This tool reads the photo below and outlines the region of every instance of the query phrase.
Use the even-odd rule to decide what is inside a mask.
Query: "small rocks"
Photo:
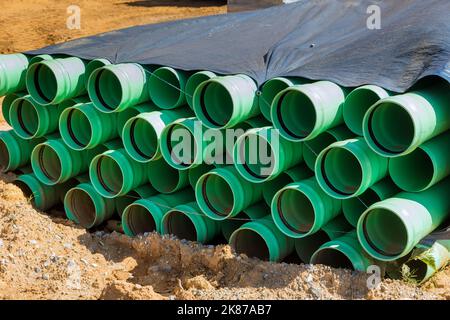
[[[44,274],[42,277],[43,280],[49,280],[50,278],[48,274]]]
[[[29,240],[29,243],[32,245],[36,245],[37,243],[37,241],[35,240]]]
[[[65,243],[64,242],[63,247],[67,249],[71,249],[72,248],[72,244],[70,243]]]
[[[41,268],[37,267],[35,267],[34,270],[35,273],[41,273]]]

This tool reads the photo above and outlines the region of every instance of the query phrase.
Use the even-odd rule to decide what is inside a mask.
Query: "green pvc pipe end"
[[[194,93],[198,86],[205,81],[209,80],[217,76],[216,74],[210,71],[200,71],[191,75],[188,79],[186,83],[185,90],[186,100],[190,108],[193,109],[193,99]]]
[[[387,98],[390,94],[389,92],[378,86],[372,85],[365,85],[355,89],[346,97],[345,102],[343,108],[343,113],[344,121],[347,127],[355,134],[359,136],[363,136],[363,119],[365,114],[370,107],[381,99]]]
[[[81,59],[74,57],[66,58],[45,60],[32,64],[28,69],[26,76],[26,83],[28,91],[34,100],[41,105],[59,104],[65,100],[79,96],[86,92],[85,83],[85,63]]]
[[[38,55],[34,56],[29,59],[29,65],[32,65],[39,62],[48,60],[52,60],[54,59],[51,55],[45,54],[41,54],[43,55]]]
[[[153,187],[160,193],[169,194],[175,192],[184,188],[189,185],[188,171],[181,171],[174,168],[168,164],[163,158],[153,161],[148,164],[148,179]]]
[[[59,120],[59,126],[61,137],[68,146],[73,149],[79,151],[87,149],[91,149],[107,141],[114,139],[117,135],[117,113],[103,113],[97,110],[92,103],[88,103],[84,104],[78,104],[72,107],[65,109],[61,114]]]
[[[294,243],[293,239],[286,236],[279,231],[269,216],[243,224],[240,228],[234,231],[230,238],[229,242],[233,249],[239,254],[243,253],[250,257],[255,257],[261,260],[266,260],[275,262],[280,261],[291,253],[294,249]]]
[[[36,144],[42,142],[42,139],[25,140],[19,137],[12,129],[8,131],[0,131],[0,170],[3,172],[12,171],[17,169],[29,163],[31,153]]]
[[[4,55],[0,55],[0,96],[22,91],[26,89],[25,82],[25,78],[27,69],[29,65],[28,59],[25,55],[21,54],[8,54]]]
[[[12,93],[5,96],[2,103],[2,114],[5,121],[11,126],[10,118],[9,115],[12,103],[17,99],[22,97],[26,95],[26,92],[20,92],[16,93]]]
[[[165,234],[172,234],[176,236],[180,239],[185,239],[191,241],[196,241],[202,243],[206,243],[212,241],[220,232],[219,224],[215,221],[202,214],[196,202],[192,202],[187,204],[177,206],[171,210],[167,211],[163,217],[161,224],[162,226],[162,232]]]
[[[314,177],[308,179],[290,184],[278,191],[273,198],[271,205],[271,211],[273,220],[276,226],[286,235],[293,238],[300,238],[308,236],[318,231],[341,212],[341,201],[333,198],[326,194],[318,185]]]
[[[128,206],[134,202],[139,199],[147,198],[156,194],[157,194],[157,191],[149,184],[145,185],[143,185],[131,191],[125,195],[124,196],[116,197],[115,199],[116,211],[120,217],[124,214],[123,213],[127,206]]]
[[[34,174],[25,174],[18,177],[14,182],[22,191],[26,197],[30,200],[32,205],[36,208],[42,211],[45,211],[49,209],[59,203],[59,198],[58,193],[56,188],[43,184],[36,178]]]
[[[67,192],[64,201],[64,206],[67,216],[70,220],[74,221],[86,229],[92,228],[101,224],[110,218],[114,213],[115,207],[114,200],[103,197],[98,193],[90,183],[82,183]]]
[[[362,138],[358,138],[335,142],[327,147],[318,155],[315,166],[316,177],[319,184],[324,191],[331,196],[340,199],[346,199],[361,195],[364,192],[371,186],[386,176],[388,171],[388,159],[377,154],[370,149]]]
[[[139,114],[152,112],[153,111],[157,111],[157,107],[152,103],[149,101],[138,105],[132,106],[122,111],[117,113],[117,128],[118,134],[121,138],[122,136],[124,127],[125,127],[126,122],[130,119],[139,115]]]
[[[198,181],[202,175],[210,171],[216,167],[212,165],[203,164],[203,165],[198,166],[192,168],[188,170],[188,177],[190,186],[194,189]]]
[[[87,88],[89,96],[94,105],[99,111],[107,113],[114,112],[119,112],[133,106],[149,100],[147,87],[148,77],[146,70],[141,65],[132,63],[124,63],[126,64],[106,65],[93,71],[88,80]]]
[[[197,88],[194,93],[193,99],[194,111],[198,119],[208,128],[218,129],[231,128],[239,123],[258,115],[259,111],[257,96],[257,87],[253,79],[245,75],[236,75],[230,76],[216,77],[201,83]]]
[[[108,65],[111,65],[111,62],[109,60],[102,58],[98,58],[100,59],[94,59],[89,62],[86,66],[85,75],[85,86],[88,87],[88,81],[93,72],[98,69]]]
[[[276,95],[280,92],[294,85],[300,84],[300,80],[293,78],[277,77],[269,80],[264,83],[261,89],[261,94],[259,97],[259,107],[262,114],[267,120],[271,121],[270,111],[272,103]]]
[[[176,70],[170,67],[161,67],[153,71],[149,79],[148,91],[151,99],[155,104],[155,105],[162,109],[173,109],[186,104],[185,90],[186,82],[189,75],[185,72],[180,70]]]

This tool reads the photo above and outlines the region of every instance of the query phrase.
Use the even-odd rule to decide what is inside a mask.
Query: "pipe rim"
[[[198,224],[193,218],[187,211],[183,211],[184,206],[179,206],[175,208],[166,212],[163,217],[161,222],[162,230],[164,234],[171,234],[176,236],[177,238],[192,241],[202,242],[202,239],[200,239],[200,233],[198,228]],[[179,226],[178,225],[176,230],[174,229],[174,225],[170,224],[172,221],[177,215],[179,218],[183,218],[184,222],[182,223],[183,227],[180,231]],[[193,237],[188,237],[184,236],[188,233],[195,236]]]
[[[186,83],[185,90],[186,99],[189,106],[192,110],[194,107],[193,99],[194,97],[194,93],[198,86],[205,81],[207,81],[217,76],[213,72],[207,71],[200,71],[191,75],[188,79]]]
[[[4,173],[16,169],[19,165],[19,157],[17,156],[21,154],[20,147],[13,134],[13,132],[9,131],[2,131],[0,134],[0,171]]]
[[[141,163],[147,163],[156,159],[157,159],[160,154],[160,142],[158,144],[159,136],[153,125],[143,117],[142,118],[139,114],[126,121],[122,131],[122,138],[124,145],[124,147],[128,154],[135,160]],[[139,136],[143,136],[138,139],[135,138]],[[136,133],[137,130],[140,134]]]
[[[63,72],[62,70],[56,70],[62,67],[56,59],[52,59],[50,60],[43,60],[29,66],[26,76],[26,87],[31,96],[37,103],[45,106],[55,104],[61,102],[61,80],[57,78],[57,74]],[[44,88],[43,84],[52,86],[49,88]],[[45,81],[41,78],[47,78]]]
[[[113,198],[127,194],[127,189],[125,183],[125,178],[126,174],[124,168],[128,166],[128,163],[120,158],[114,151],[116,150],[111,150],[95,156],[91,162],[89,169],[89,175],[90,175],[92,184],[96,191],[102,196],[106,198]],[[104,167],[107,162],[110,172],[116,173],[111,175],[105,174],[110,177],[106,178],[108,179],[114,178],[109,181],[105,181],[105,177],[102,171],[102,164]],[[120,173],[120,176],[117,174]]]
[[[310,169],[314,171],[316,161],[319,154],[323,150],[333,143],[339,141],[330,131],[323,132],[313,139],[303,142],[303,159],[306,164]]]
[[[339,239],[335,239],[321,246],[318,250],[314,252],[310,260],[310,264],[320,264],[330,266],[334,268],[342,268],[342,266],[333,266],[329,264],[320,263],[318,260],[320,257],[319,255],[323,254],[329,251],[342,254],[348,264],[348,266],[344,265],[344,268],[348,268],[349,265],[351,265],[353,270],[366,271],[364,265],[363,261],[359,259],[359,253],[352,247]]]
[[[126,207],[123,212],[122,217],[122,225],[124,232],[127,236],[133,237],[148,232],[153,232],[155,231],[159,233],[161,232],[161,221],[157,222],[157,217],[162,217],[163,215],[162,211],[157,205],[150,201],[143,199],[139,199]],[[151,220],[150,223],[153,228],[146,230],[136,231],[135,223],[134,216],[136,214],[142,217],[143,216]],[[137,210],[135,209],[142,210],[134,213],[133,210]],[[155,215],[154,211],[159,212]]]
[[[59,126],[62,140],[73,150],[80,151],[88,149],[92,147],[94,138],[94,127],[91,118],[95,114],[84,112],[86,111],[78,106],[71,107],[64,110],[60,116],[59,121]],[[82,137],[83,135],[87,135],[87,137]],[[78,124],[74,121],[78,120]],[[78,127],[78,130],[75,128]]]
[[[31,165],[36,176],[44,184],[52,186],[65,181],[66,173],[66,166],[63,164],[66,162],[61,160],[64,158],[70,161],[71,158],[69,154],[63,154],[68,151],[61,148],[55,143],[51,143],[51,141],[46,141],[35,146],[31,154]]]
[[[272,121],[271,116],[271,109],[272,103],[278,93],[295,84],[290,80],[283,77],[276,77],[271,79],[270,79],[263,84],[261,90],[261,94],[259,98],[259,105],[261,113],[267,120]]]
[[[89,229],[95,226],[103,221],[102,207],[106,207],[103,200],[89,184],[83,183],[69,190],[66,194],[64,198],[64,207],[66,212],[66,216],[71,220],[70,217],[74,218],[74,222],[87,229]],[[76,209],[81,202],[84,205],[89,204],[90,207],[94,209],[90,214],[89,217],[86,217],[87,208],[80,208],[80,210]],[[74,197],[76,192],[83,195],[83,201],[75,201]],[[96,196],[92,196],[95,194]]]
[[[151,73],[149,80],[148,88],[151,99],[155,105],[162,109],[173,109],[180,106],[186,102],[185,93],[184,95],[185,81],[184,76],[178,71],[170,67],[160,67]],[[172,94],[176,91],[176,95]]]
[[[87,89],[89,97],[96,108],[100,111],[105,113],[118,112],[125,108],[125,92],[127,88],[126,84],[121,80],[128,78],[126,73],[121,70],[120,65],[107,65],[93,71],[88,80]],[[110,94],[114,91],[114,96]]]
[[[18,136],[23,139],[30,139],[37,138],[42,136],[42,132],[44,128],[42,128],[42,123],[46,118],[48,121],[48,115],[44,105],[39,105],[39,107],[36,106],[36,102],[30,97],[22,97],[13,101],[10,110],[10,117],[11,125]],[[24,115],[27,117],[24,120]],[[30,111],[33,114],[29,114]]]

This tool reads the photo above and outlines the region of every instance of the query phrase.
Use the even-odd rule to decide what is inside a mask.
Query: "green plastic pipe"
[[[330,241],[322,245],[312,256],[310,260],[311,264],[320,264],[329,266],[335,268],[342,268],[351,269],[363,272],[367,272],[368,266],[380,264],[370,257],[365,254],[357,238],[355,230],[343,236]]]
[[[271,122],[265,119],[263,116],[260,115],[246,120],[238,124],[233,128],[234,130],[241,129],[245,132],[251,129],[256,128],[260,128],[264,127],[271,126]]]
[[[89,149],[91,149],[105,142],[113,139],[117,137],[117,113],[105,113],[101,112],[91,103],[87,103],[83,104],[78,104],[72,107],[65,109],[61,114],[59,120],[59,126],[61,137],[66,144],[71,148],[78,151]]]
[[[25,174],[28,174],[33,172],[31,166],[27,165],[26,165],[12,171],[17,176]]]
[[[202,214],[196,202],[191,202],[191,203],[179,205],[165,213],[162,219],[161,225],[163,234],[171,234],[176,236],[180,239],[185,239],[191,241],[196,241],[202,243],[210,242],[220,234],[220,227],[219,223]]]
[[[109,65],[94,70],[89,78],[87,88],[90,99],[99,110],[106,113],[111,112],[120,112],[134,105],[140,104],[150,99],[149,98],[147,87],[148,83],[148,75],[146,70],[141,65],[133,63],[127,63],[123,64]]]
[[[71,189],[77,186],[82,183],[86,183],[90,182],[89,175],[85,173],[81,174],[81,175],[71,178],[65,182],[57,185],[61,204],[62,203],[64,203],[64,199],[67,192]],[[70,220],[75,221],[77,220],[74,220],[70,219]]]
[[[90,103],[90,100],[88,96],[86,95],[82,96],[81,96],[65,100],[59,104],[59,108],[63,109],[62,110],[82,104]]]
[[[255,183],[262,183],[274,179],[284,171],[302,162],[302,143],[290,141],[280,136],[277,131],[271,127],[259,128],[251,129],[238,138],[233,150],[233,158],[235,167],[242,176],[249,181]]]
[[[58,192],[58,188],[55,186],[49,186],[44,184],[37,179],[33,173],[22,175],[16,178],[14,182],[22,191],[26,197],[30,200],[32,205],[39,210],[45,211],[51,208],[60,202],[60,200]]]
[[[271,204],[271,211],[274,222],[281,231],[288,236],[295,238],[301,238],[313,234],[319,230],[330,221],[341,213],[341,201],[326,194],[319,186],[314,177],[308,179],[293,183],[286,186],[277,192],[274,197]]]
[[[67,192],[64,201],[64,206],[67,217],[71,220],[74,221],[86,229],[90,229],[101,224],[112,217],[115,211],[115,204],[113,199],[109,199],[100,195],[90,183],[82,183]]]
[[[266,203],[270,206],[273,198],[276,193],[281,189],[287,185],[294,182],[304,180],[315,175],[312,171],[308,169],[304,163],[286,170],[277,177],[269,182],[264,184],[263,189],[263,197]]]
[[[37,103],[31,96],[27,95],[13,101],[10,108],[9,119],[14,130],[18,135],[24,139],[30,139],[42,137],[56,131],[58,128],[58,122],[62,109],[60,106],[47,106]]]
[[[407,155],[390,159],[389,164],[389,172],[392,179],[401,189],[410,192],[419,192],[429,188],[443,179],[450,174],[450,131],[447,132],[432,139],[426,142]]]
[[[148,179],[153,187],[160,193],[170,194],[177,191],[189,186],[188,171],[181,171],[174,168],[168,164],[163,158],[148,163]]]
[[[132,190],[149,182],[148,175],[149,167],[132,159],[122,147],[121,149],[109,150],[95,156],[92,160],[89,167],[89,174],[93,185],[99,194],[107,198],[113,198],[125,195]]]
[[[140,199],[135,201],[126,207],[122,216],[122,224],[124,233],[129,236],[135,236],[137,235],[155,231],[162,234],[162,225],[161,225],[163,217],[167,212],[177,206],[194,201],[195,197],[192,189],[186,188],[181,191],[171,194],[161,194],[143,199]]]
[[[206,173],[199,178],[195,187],[196,198],[200,208],[210,218],[216,220],[224,220],[235,216],[249,206],[262,200],[263,198],[262,191],[263,185],[251,183],[243,178],[238,172],[234,166],[227,166],[216,168]]]
[[[30,65],[43,61],[49,60],[53,60],[55,58],[52,56],[47,54],[44,54],[40,55],[36,55],[30,58],[29,59],[29,65]]]
[[[31,154],[31,164],[36,177],[45,184],[50,185],[55,185],[66,181],[87,171],[90,163],[94,156],[104,151],[106,147],[102,146],[99,146],[95,148],[82,151],[76,151],[70,148],[64,143],[62,139],[56,139],[52,138],[35,146]]]
[[[210,71],[198,71],[190,76],[187,81],[186,83],[185,90],[186,100],[190,108],[193,109],[193,99],[194,93],[198,86],[205,81],[209,80],[218,76],[214,73]]]
[[[238,229],[244,224],[250,221],[259,219],[271,214],[270,213],[270,209],[265,202],[261,201],[257,203],[248,207],[236,216],[225,220],[220,222],[222,234],[228,242],[233,232]]]
[[[240,228],[234,231],[230,238],[229,243],[238,254],[243,253],[248,256],[271,261],[276,262],[280,261],[294,251],[294,243],[293,239],[288,237],[279,231],[269,215],[263,218],[243,224]]]
[[[160,67],[151,73],[148,87],[150,98],[155,104],[157,106],[162,109],[173,109],[186,104],[185,89],[186,83],[189,76],[189,73],[169,67]]]
[[[191,114],[190,110],[182,108],[172,110],[156,111],[141,113],[129,119],[123,127],[122,138],[125,148],[130,156],[137,161],[145,163],[161,158],[160,145],[161,136],[164,128],[179,118],[184,118]]]
[[[102,58],[97,58],[99,59],[94,59],[90,61],[89,62],[86,66],[85,75],[85,83],[86,89],[88,86],[88,82],[90,77],[94,71],[105,66],[110,65],[111,65],[111,62],[109,60]]]
[[[123,130],[127,121],[132,118],[142,113],[148,113],[153,111],[157,111],[157,108],[152,102],[148,101],[147,102],[137,105],[132,106],[122,111],[117,113],[117,126],[118,134],[121,138],[122,136]]]
[[[363,247],[370,255],[379,260],[386,261],[392,261],[400,258],[408,254],[419,242],[423,238],[441,225],[450,215],[450,198],[448,192],[450,185],[450,179],[447,179],[424,191],[417,193],[402,192],[393,197],[374,204],[367,209],[359,219],[357,227],[358,237]]]
[[[331,144],[335,142],[352,138],[355,136],[344,126],[340,126],[328,130],[320,134],[312,140],[306,141],[303,144],[303,155],[304,161],[308,167],[312,170],[314,170],[315,163],[318,156],[320,152]]]
[[[295,238],[295,249],[298,256],[303,263],[310,263],[311,258],[314,253],[325,243],[340,237],[352,230],[352,228],[343,216],[339,214],[339,216],[330,221],[317,232],[308,236],[301,238]]]
[[[0,170],[3,172],[12,171],[17,169],[29,163],[31,153],[34,147],[39,143],[44,142],[43,138],[32,139],[30,140],[25,140],[21,138],[12,130],[6,131],[0,131]]]
[[[347,220],[352,226],[356,228],[358,221],[360,217],[366,209],[375,203],[389,198],[393,196],[401,191],[393,182],[389,177],[388,177],[373,185],[360,195],[355,197],[343,200],[342,205],[342,210],[344,215]]]
[[[259,102],[259,107],[262,114],[267,120],[271,121],[270,111],[272,103],[276,95],[287,88],[292,86],[301,84],[303,82],[301,79],[295,78],[277,77],[268,80],[262,85],[261,89],[261,93],[258,100]]]
[[[20,54],[10,54],[0,55],[0,96],[13,93],[22,91],[26,89],[25,82],[25,78],[27,69],[29,65],[29,60],[25,55],[18,53]]]
[[[258,103],[257,94],[257,87],[253,79],[245,75],[238,75],[226,76],[213,78],[200,84],[195,91],[193,99],[194,111],[199,120],[207,127],[215,129],[230,128],[243,121],[256,116],[260,113]]]
[[[68,58],[62,58],[40,61],[29,66],[26,76],[26,83],[28,91],[35,101],[42,105],[58,104],[65,100],[85,94],[86,90],[85,85],[85,62],[77,57],[72,57]]]
[[[202,165],[195,167],[192,168],[188,170],[188,175],[189,183],[194,190],[195,187],[197,182],[203,174],[204,174],[214,169],[215,167],[214,165],[202,164]]]
[[[346,98],[344,103],[343,110],[343,115],[344,121],[346,125],[355,135],[359,136],[363,136],[363,129],[362,127],[364,115],[371,106],[380,100],[388,97],[392,94],[381,87],[374,85],[366,85],[353,89]]]
[[[2,105],[2,114],[5,121],[11,126],[10,118],[9,115],[11,106],[13,102],[17,99],[22,97],[26,95],[26,92],[19,92],[15,93],[11,93],[6,95],[3,100]]]
[[[436,84],[430,88],[390,97],[381,100],[375,104],[366,112],[363,122],[363,134],[370,147],[376,152],[381,155],[389,157],[396,157],[405,155],[410,153],[423,143],[432,138],[450,129],[450,85],[447,83],[443,84]]]
[[[363,137],[336,142],[327,147],[318,155],[315,166],[316,177],[319,184],[325,192],[334,197],[340,199],[346,199],[360,195],[364,192],[371,186],[385,177],[388,173],[388,159],[379,155],[369,148]]]
[[[139,199],[143,199],[158,194],[158,193],[150,184],[146,184],[139,187],[131,191],[125,195],[120,197],[116,197],[115,200],[116,210],[119,216],[121,217],[126,207],[134,202]]]
[[[273,101],[271,108],[271,116],[274,127],[280,130],[280,134],[289,140],[296,141],[307,141],[313,139],[323,132],[329,129],[343,124],[342,107],[345,99],[346,91],[334,83],[327,81],[320,81],[309,84],[297,85],[288,88],[277,94]]]

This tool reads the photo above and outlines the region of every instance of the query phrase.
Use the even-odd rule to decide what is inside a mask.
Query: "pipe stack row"
[[[403,94],[397,94],[374,85],[345,89],[332,82],[280,77],[268,80],[260,87],[247,75],[222,75],[207,71],[190,72],[167,67],[130,63],[114,64],[104,59],[86,60],[65,55],[0,55],[0,96],[5,95],[2,107],[4,117],[14,130],[0,132],[0,164],[3,171],[15,171],[19,173],[16,183],[29,195],[37,208],[44,211],[63,202],[67,218],[90,230],[117,216],[121,218],[124,233],[133,236],[154,231],[204,243],[226,239],[238,252],[270,261],[281,261],[295,252],[304,263],[317,263],[365,271],[373,264],[389,270],[388,265],[408,263],[414,267],[418,281],[424,281],[447,262],[449,246],[445,241],[427,246],[440,262],[439,267],[416,263],[424,250],[423,239],[449,222],[450,212],[450,86],[447,82],[429,81]],[[190,148],[179,150],[181,138],[188,139]],[[223,139],[229,130],[240,133],[230,139]],[[256,145],[266,152],[252,152],[252,142]],[[221,153],[211,151],[219,145]]]

